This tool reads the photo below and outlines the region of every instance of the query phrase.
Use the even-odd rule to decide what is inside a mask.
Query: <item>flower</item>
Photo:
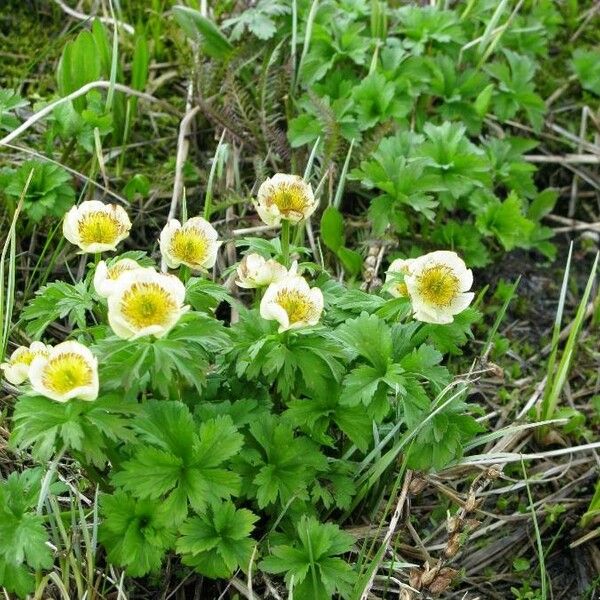
[[[31,363],[38,356],[47,356],[51,348],[39,341],[34,341],[29,347],[23,346],[18,347],[11,355],[8,362],[0,364],[0,368],[4,373],[5,379],[14,385],[19,385],[23,383],[28,379]]]
[[[176,219],[171,219],[163,229],[160,236],[160,249],[166,264],[171,268],[175,268],[183,264],[194,270],[202,270],[212,268],[215,263],[218,249],[221,243],[217,241],[218,233],[207,220],[201,217],[193,217],[182,224]]]
[[[310,288],[309,284],[302,276],[296,275],[293,266],[289,273],[284,278],[269,285],[261,301],[260,308],[260,315],[267,320],[276,320],[280,323],[279,332],[314,325],[319,321],[324,306],[323,294],[319,288]]]
[[[412,263],[412,259],[395,259],[390,265],[386,273],[386,279],[387,289],[390,294],[396,298],[407,297],[408,293],[407,287],[404,281],[404,277],[408,274]]]
[[[238,280],[235,281],[239,287],[248,289],[264,287],[285,277],[288,273],[285,267],[273,259],[266,260],[260,255],[256,253],[252,253],[245,256],[241,261],[237,269]]]
[[[315,198],[310,184],[304,181],[300,176],[279,173],[263,182],[259,189],[256,201],[253,203],[261,219],[268,225],[278,226],[283,218],[294,224],[311,216],[316,210],[318,203]]]
[[[106,298],[111,294],[115,287],[117,280],[125,273],[133,270],[142,268],[135,260],[127,258],[122,258],[108,266],[105,261],[101,261],[97,264],[93,280],[94,288],[99,296]]]
[[[131,225],[128,215],[122,207],[112,204],[105,204],[99,201],[86,201],[77,206],[72,207],[65,216],[63,223],[63,235],[72,243],[80,248],[83,253],[98,253],[116,249],[117,244],[128,236]]]
[[[176,324],[181,316],[189,310],[189,306],[184,306],[185,290],[184,284],[175,276],[156,272],[151,269],[137,269],[125,273],[118,278],[112,292],[108,298],[108,317],[109,323],[115,334],[124,339],[136,339],[140,337],[151,335],[161,337],[167,334]]]
[[[446,251],[436,251],[412,260],[408,274],[404,278],[408,293],[412,302],[414,318],[429,323],[444,324],[453,322],[453,316],[467,308],[474,298],[474,293],[469,292],[473,282],[472,270],[466,268],[464,261],[454,252]]]
[[[97,399],[99,385],[98,378],[97,359],[87,347],[75,341],[66,341],[52,348],[47,355],[39,355],[34,358],[30,368],[29,377],[34,391],[55,401],[64,402],[74,398],[90,401]]]

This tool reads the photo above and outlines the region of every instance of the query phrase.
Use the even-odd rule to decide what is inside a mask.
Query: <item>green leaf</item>
[[[343,217],[339,210],[333,206],[328,206],[323,213],[321,220],[321,226],[320,231],[322,240],[327,247],[335,253],[344,245],[345,238],[344,233],[344,222]]]
[[[3,193],[15,202],[19,200],[25,189],[25,185],[33,169],[33,174],[25,195],[23,208],[26,214],[35,222],[39,222],[49,215],[60,219],[75,202],[75,192],[71,184],[72,177],[66,170],[57,165],[36,160],[23,162],[16,171],[9,170],[2,172],[2,177],[4,186]]]
[[[167,525],[168,520],[165,506],[159,502],[146,499],[138,500],[120,490],[111,495],[102,495],[100,501],[101,512],[103,517],[99,531],[99,539],[107,550],[109,562],[125,568],[130,576],[139,577],[159,570],[165,553],[175,542],[175,531]]]
[[[344,267],[350,275],[357,276],[362,271],[363,259],[360,253],[345,247],[341,247],[338,251],[338,256]]]
[[[233,46],[227,38],[211,20],[205,17],[198,11],[188,7],[182,6],[174,6],[172,10],[176,20],[187,35],[201,44],[202,50],[209,56],[221,60],[225,60],[230,57],[233,51]]]
[[[294,435],[291,427],[277,420],[273,415],[250,425],[251,441],[243,454],[238,456],[236,464],[243,476],[245,493],[255,497],[260,508],[277,502],[283,507],[293,497],[308,498],[308,486],[314,479],[317,473],[327,469],[326,457],[318,451],[318,446],[305,437]]]
[[[181,402],[151,401],[144,405],[143,413],[136,419],[133,425],[145,442],[137,447],[132,458],[122,464],[121,469],[112,475],[114,482],[132,495],[144,499],[157,499],[163,497],[173,523],[181,522],[187,515],[189,502],[195,510],[202,511],[207,504],[223,498],[227,499],[239,493],[240,483],[238,475],[224,468],[224,464],[241,449],[243,439],[228,416],[220,416],[206,421],[196,428],[191,414],[186,406]]]
[[[334,523],[321,524],[313,517],[302,516],[297,526],[297,536],[292,544],[278,545],[271,548],[271,554],[259,564],[264,571],[271,573],[285,573],[285,581],[289,589],[294,591],[294,597],[316,600],[329,600],[337,594],[348,599],[357,576],[353,568],[338,556],[347,552],[352,548],[354,541],[352,536],[344,532]]]
[[[470,337],[472,337],[471,326],[481,319],[481,314],[475,309],[470,307],[459,314],[454,316],[454,322],[444,325],[425,324],[419,333],[424,339],[428,339],[435,348],[444,354],[448,353],[458,355],[462,354],[460,348],[465,345]]]
[[[22,316],[27,323],[26,330],[33,338],[39,339],[50,324],[59,319],[67,319],[69,323],[75,324],[78,328],[85,329],[86,325],[86,313],[91,313],[95,305],[93,297],[84,281],[79,282],[73,285],[61,281],[57,281],[40,288],[36,293],[36,297],[31,300],[23,311]]]
[[[335,337],[352,351],[355,356],[360,356],[368,360],[379,373],[385,373],[390,358],[392,354],[392,340],[389,328],[385,322],[374,315],[362,313],[360,317],[348,321],[336,330]]]
[[[574,50],[571,65],[571,69],[577,76],[583,88],[600,97],[600,50],[594,48],[588,49],[579,47]]]
[[[493,234],[506,250],[511,250],[517,246],[526,247],[530,246],[530,237],[534,230],[535,224],[524,216],[522,202],[515,193],[511,193],[504,202],[492,201],[477,218],[477,226],[488,235]]]
[[[85,460],[101,468],[105,466],[107,459],[107,452],[116,442],[131,441],[133,437],[128,427],[125,416],[133,414],[137,411],[137,405],[123,401],[119,395],[101,397],[92,403],[75,399],[61,404],[40,396],[23,396],[19,398],[15,408],[11,438],[11,444],[20,449],[31,448],[38,459],[45,460],[64,446],[76,453],[81,453]]]
[[[48,544],[48,535],[45,529],[43,517],[34,511],[40,488],[39,471],[27,471],[23,473],[12,472],[6,481],[0,481],[0,563],[9,569],[13,568],[17,569],[22,565],[26,565],[34,569],[50,568],[52,564],[52,553]],[[9,584],[18,587],[23,586],[28,579],[26,572],[18,572],[16,577],[13,581],[6,573],[2,574],[0,568],[0,581],[8,578]]]
[[[255,544],[250,536],[258,517],[246,509],[236,509],[232,502],[220,502],[212,505],[203,515],[190,518],[181,525],[179,538],[176,545],[177,552],[182,555],[182,562],[205,576],[213,578],[228,578],[239,568],[247,573]]]

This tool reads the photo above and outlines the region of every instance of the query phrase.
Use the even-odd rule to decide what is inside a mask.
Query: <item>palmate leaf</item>
[[[189,503],[197,511],[203,511],[207,504],[239,494],[240,480],[238,475],[226,469],[224,464],[241,449],[243,439],[229,417],[221,416],[207,421],[197,427],[188,408],[181,402],[151,401],[145,404],[143,413],[136,419],[133,426],[145,442],[136,448],[131,459],[123,463],[121,470],[113,474],[113,482],[136,497],[152,499],[164,498],[164,505],[169,507],[168,517],[172,523],[179,523],[186,517]]]
[[[464,445],[472,439],[474,435],[485,429],[470,415],[466,413],[467,405],[458,398],[443,410],[425,421],[424,417],[420,420],[425,423],[414,440],[407,458],[408,466],[413,469],[426,470],[432,469],[439,470],[462,456]]]
[[[107,550],[109,561],[116,565],[124,567],[131,576],[138,577],[158,570],[166,551],[175,543],[175,530],[168,525],[168,507],[157,501],[146,499],[139,500],[120,490],[112,495],[102,495],[100,502],[103,518],[99,531],[99,539]]]
[[[50,324],[59,319],[66,319],[81,329],[86,328],[86,314],[91,312],[94,307],[94,299],[85,282],[81,281],[73,285],[60,281],[56,281],[41,288],[36,292],[36,296],[28,304],[23,311],[22,317],[27,322],[25,328],[28,334],[35,339],[39,339]]]
[[[126,417],[136,413],[138,406],[134,403],[124,402],[119,395],[105,395],[92,402],[73,399],[66,403],[58,403],[40,396],[22,396],[17,402],[13,418],[13,428],[11,436],[11,444],[20,449],[31,448],[36,459],[47,460],[55,452],[64,447],[76,454],[80,454],[84,460],[101,468],[105,466],[107,459],[106,451],[114,444],[133,440],[133,435],[129,427]]]
[[[365,359],[379,372],[385,372],[392,354],[392,340],[389,328],[385,322],[374,315],[369,315],[365,312],[355,319],[350,320],[338,327],[334,335],[340,342],[348,347],[355,357],[359,356]]]
[[[7,564],[16,566],[26,564],[33,568],[48,568],[52,563],[52,554],[47,542],[48,536],[45,530],[43,517],[36,514],[35,509],[40,487],[40,471],[26,471],[22,473],[11,473],[7,480],[0,482],[0,556]]]
[[[429,172],[435,175],[437,189],[446,190],[455,199],[465,195],[475,187],[489,185],[490,181],[489,170],[489,165],[485,155],[481,150],[469,141],[465,134],[465,126],[447,122],[440,126],[436,126],[428,122],[424,127],[424,131],[428,139],[422,146],[420,150],[424,156],[430,159]]]
[[[124,389],[133,397],[139,392],[150,387],[166,397],[180,397],[182,386],[189,385],[201,390],[205,383],[209,356],[219,350],[223,345],[227,336],[222,324],[215,319],[199,313],[188,313],[182,317],[176,327],[163,338],[156,339],[148,337],[130,341],[111,336],[102,340],[93,348],[100,361],[100,378],[105,389]]]
[[[236,470],[242,475],[244,493],[250,497],[255,497],[260,508],[276,503],[283,507],[293,497],[308,499],[308,487],[318,472],[327,471],[327,461],[314,442],[303,436],[295,436],[291,427],[274,416],[270,416],[251,424],[250,429],[251,437],[243,454],[238,456],[235,462]]]
[[[429,340],[432,345],[438,350],[444,354],[448,353],[458,355],[462,354],[461,347],[465,345],[469,338],[472,337],[471,326],[481,319],[481,313],[473,307],[470,307],[459,314],[454,316],[454,322],[444,325],[425,324],[419,333],[419,337]]]
[[[315,600],[329,600],[336,594],[340,594],[344,599],[349,598],[356,575],[351,566],[338,556],[351,550],[355,538],[341,530],[337,525],[331,523],[321,524],[313,517],[303,516],[297,526],[297,537],[292,544],[278,545],[271,548],[271,555],[262,560],[259,566],[265,571],[271,573],[285,573],[285,580],[289,590],[293,589],[294,597]]]
[[[345,354],[335,341],[324,334],[322,329],[314,328],[302,331],[290,332],[283,336],[275,332],[277,324],[256,318],[256,311],[241,310],[240,320],[232,330],[233,346],[227,361],[235,366],[236,376],[258,381],[268,387],[275,385],[278,392],[287,399],[293,389],[298,393],[305,391],[320,393],[325,391],[340,380],[343,372],[343,367],[340,360]]]
[[[531,236],[535,229],[536,224],[525,216],[521,199],[513,192],[502,202],[495,200],[490,201],[481,214],[477,218],[477,226],[484,234],[493,235],[500,241],[505,250],[511,250],[517,247],[531,247]]]
[[[52,552],[48,544],[48,535],[45,529],[43,516],[36,514],[35,510],[40,490],[41,470],[35,469],[18,473],[12,472],[5,481],[0,481],[0,586],[21,597],[31,592],[36,584],[32,569],[46,569],[51,567],[53,561]]]
[[[204,575],[213,578],[229,578],[237,568],[241,568],[244,572],[248,571],[253,549],[256,544],[250,536],[258,517],[247,509],[236,509],[232,501],[214,503],[204,514],[186,520],[180,527],[180,536],[176,545],[177,552],[182,555],[182,562]]]
[[[334,440],[328,433],[333,424],[337,425],[360,450],[365,451],[372,440],[372,419],[361,406],[350,406],[340,403],[341,389],[337,386],[324,395],[311,398],[294,399],[288,402],[288,408],[284,414],[284,419],[294,426],[298,427],[310,434],[312,439],[322,444],[333,446]]]
[[[58,165],[36,160],[25,161],[16,171],[11,171],[3,192],[14,200],[18,200],[23,192],[32,170],[33,174],[25,195],[24,206],[25,213],[35,222],[39,222],[46,216],[62,217],[75,201],[75,192],[71,184],[71,175],[64,169]]]

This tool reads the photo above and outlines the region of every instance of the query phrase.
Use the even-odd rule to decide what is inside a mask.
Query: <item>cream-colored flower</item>
[[[451,323],[454,316],[467,308],[474,298],[474,293],[470,292],[473,282],[472,271],[466,267],[465,263],[455,252],[447,251],[436,251],[412,260],[408,274],[404,278],[412,304],[414,319],[430,323],[442,324]]]
[[[287,220],[294,224],[311,216],[315,211],[318,205],[313,193],[311,185],[303,180],[300,176],[279,173],[263,182],[259,189],[256,201],[253,203],[260,217],[267,225],[278,226],[282,220]]]
[[[126,212],[122,207],[112,204],[106,204],[96,200],[84,202],[77,206],[72,207],[65,216],[63,223],[63,234],[71,243],[78,246],[83,253],[98,253],[115,249],[118,244],[129,235],[131,223]]]
[[[114,289],[119,278],[125,273],[134,270],[142,268],[135,260],[128,258],[122,258],[108,266],[105,261],[101,261],[97,264],[93,280],[94,288],[99,296],[106,298],[111,294]]]
[[[135,339],[140,337],[152,335],[156,337],[161,337],[167,334],[176,324],[182,315],[189,310],[189,306],[184,306],[185,292],[185,285],[175,276],[156,272],[151,269],[137,269],[125,273],[119,277],[113,290],[108,299],[108,318],[110,326],[116,335],[124,339]]]
[[[6,380],[14,385],[19,385],[25,382],[28,378],[31,364],[37,356],[47,356],[52,348],[38,341],[34,341],[29,347],[23,346],[18,347],[11,355],[8,362],[0,364],[0,368],[4,373]]]
[[[238,278],[235,283],[240,287],[250,289],[263,287],[281,279],[288,274],[287,270],[283,265],[272,259],[266,260],[260,255],[256,253],[251,253],[244,257],[237,268]]]
[[[175,268],[181,265],[185,265],[194,270],[204,270],[212,268],[215,263],[218,249],[221,244],[217,239],[218,233],[207,220],[201,217],[193,217],[182,224],[176,219],[171,219],[163,229],[160,235],[160,249],[165,262],[169,268]]]
[[[260,308],[260,315],[267,320],[276,320],[280,323],[279,332],[314,325],[319,321],[324,305],[323,294],[319,288],[310,288],[309,284],[302,276],[296,275],[292,272],[282,279],[269,285],[261,301]]]
[[[412,263],[412,259],[395,259],[390,265],[386,273],[386,287],[388,292],[393,296],[397,298],[408,296],[408,292],[404,277],[408,274]]]
[[[38,355],[32,362],[29,375],[32,386],[35,392],[46,397],[59,402],[65,402],[74,398],[90,401],[97,399],[99,385],[97,363],[97,359],[87,347],[75,341],[66,341],[52,348],[47,355]]]

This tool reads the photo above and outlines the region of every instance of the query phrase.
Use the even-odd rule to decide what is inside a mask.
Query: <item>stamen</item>
[[[291,183],[278,186],[272,190],[272,193],[266,200],[267,205],[276,205],[280,212],[285,215],[291,213],[297,213],[302,214],[307,206],[306,196],[304,190],[301,185]]]
[[[208,250],[208,241],[201,231],[196,228],[182,228],[175,232],[171,241],[171,253],[178,259],[184,262],[195,264],[201,263],[206,257]]]
[[[305,295],[295,290],[283,289],[277,294],[275,302],[281,306],[287,313],[290,324],[308,321],[315,316],[316,309],[313,303],[309,301]]]
[[[86,386],[92,384],[93,373],[92,369],[82,356],[76,353],[64,353],[50,360],[45,367],[43,377],[45,386],[54,392],[60,394],[68,392],[76,388]]]
[[[78,223],[78,230],[82,243],[87,244],[97,243],[108,244],[113,244],[123,231],[121,224],[115,216],[109,213],[97,211],[85,214]]]
[[[459,280],[453,272],[452,269],[445,265],[435,265],[424,270],[418,278],[417,282],[418,292],[423,299],[430,304],[442,308],[450,305],[457,296],[459,292]]]
[[[154,325],[167,325],[170,317],[177,308],[176,304],[170,294],[157,283],[134,283],[131,287],[123,296],[121,303],[121,311],[126,320],[136,328],[140,329]]]

